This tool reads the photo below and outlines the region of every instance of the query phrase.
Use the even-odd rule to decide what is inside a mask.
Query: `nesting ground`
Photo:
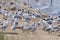
[[[60,40],[60,37],[56,35],[59,35],[60,33],[53,33],[51,34],[50,32],[46,32],[42,30],[43,26],[42,24],[40,27],[39,26],[35,32],[26,31],[20,30],[22,29],[11,30],[11,25],[9,25],[9,27],[5,30],[1,30],[0,28],[0,32],[3,32],[4,34],[4,40]],[[22,8],[26,7],[26,9],[31,11],[32,10],[36,12],[38,11],[36,10],[30,9],[29,6],[26,6],[22,4],[24,3],[20,3],[21,7],[19,8],[23,7]],[[10,11],[8,12],[12,12],[6,7],[2,6],[4,8],[6,8]],[[2,14],[1,16],[0,14],[0,18],[3,18]],[[21,23],[23,22],[21,21],[20,21]],[[1,24],[0,26],[1,28]],[[9,35],[9,33],[10,33],[10,34]]]

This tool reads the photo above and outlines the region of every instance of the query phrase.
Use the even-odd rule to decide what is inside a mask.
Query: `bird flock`
[[[30,11],[28,11],[24,8],[23,9],[18,9],[18,6],[19,6],[18,3],[6,3],[6,2],[0,3],[1,4],[9,8],[9,9],[11,8],[12,13],[5,9],[2,8],[2,6],[0,6],[0,17],[2,14],[3,18],[2,17],[0,18],[0,25],[3,25],[1,26],[1,29],[5,30],[7,27],[9,27],[9,24],[11,24],[11,28],[12,30],[16,30],[17,26],[21,29],[24,30],[36,31],[38,27],[41,27],[41,25],[43,25],[43,29],[41,29],[46,31],[51,31],[51,32],[59,32],[60,31],[60,25],[59,24],[60,24],[60,16],[57,16],[55,17],[55,16],[48,15],[47,17],[43,18],[43,15],[41,14],[41,12],[37,12],[35,13],[35,12],[30,12]],[[15,7],[12,7],[10,5],[15,5]],[[21,24],[21,20],[25,23]],[[38,20],[36,21],[36,20]],[[6,18],[6,19],[5,18]],[[5,20],[4,20],[5,19]],[[19,21],[20,21],[20,22]],[[31,23],[30,23],[31,22]],[[19,26],[18,25],[19,25]]]

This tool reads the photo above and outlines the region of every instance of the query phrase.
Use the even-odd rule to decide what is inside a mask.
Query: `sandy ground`
[[[56,35],[60,35],[57,33],[49,33],[42,30],[43,29],[39,27],[35,32],[23,31],[20,29],[15,30],[16,33],[17,31],[18,35],[10,34],[5,34],[4,36],[5,40],[14,40],[12,39],[17,40],[60,40],[60,37]]]
[[[43,27],[43,25],[39,26],[35,32],[30,32],[30,31],[24,31],[20,29],[16,29],[16,30],[11,30],[11,25],[8,26],[6,30],[2,30],[0,29],[0,32],[3,32],[4,33],[4,38],[5,40],[60,40],[60,37],[58,36],[59,35],[59,33],[51,33],[51,32],[47,32],[42,30]],[[34,12],[37,12],[37,10],[29,8],[28,6],[25,6],[23,4],[18,4],[22,6],[23,9],[25,7],[27,10],[30,10],[30,13],[33,10]],[[8,33],[17,33],[17,34],[8,34]],[[3,18],[3,16],[1,16],[0,18]],[[24,22],[20,20],[20,22]],[[3,7],[6,8],[6,7],[2,6]],[[43,14],[44,12],[42,12]],[[10,10],[9,10],[11,12]],[[2,26],[0,25],[0,26]],[[7,8],[8,9],[8,8]]]

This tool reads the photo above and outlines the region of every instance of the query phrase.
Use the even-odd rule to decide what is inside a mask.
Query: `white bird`
[[[14,30],[15,30],[17,25],[16,26],[15,21],[12,25],[11,29]]]
[[[6,29],[6,28],[8,24],[4,21],[3,25],[2,25],[1,29]]]
[[[23,26],[23,30],[25,30],[29,29],[29,25],[26,21]]]
[[[10,13],[7,14],[8,17],[12,17],[12,14]]]
[[[42,24],[45,24],[43,25],[48,24],[45,20],[44,20],[42,20]]]
[[[5,9],[4,11],[1,7],[0,12],[2,12],[3,15],[5,11]]]
[[[18,15],[22,13],[22,11],[18,11]]]
[[[54,29],[52,25],[49,25],[43,28],[45,29],[42,30],[49,31],[54,31]]]
[[[28,16],[30,14],[24,13],[23,16]]]
[[[33,31],[35,31],[37,28],[37,24],[33,22],[30,26],[28,30]]]
[[[17,29],[16,28],[16,25],[13,24],[11,28],[13,30]]]
[[[30,19],[34,19],[37,18],[33,15],[29,16]]]

